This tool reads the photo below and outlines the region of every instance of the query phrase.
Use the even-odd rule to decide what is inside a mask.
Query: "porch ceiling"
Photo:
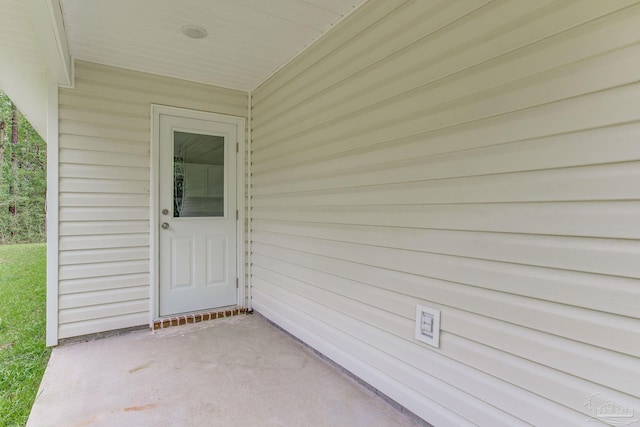
[[[252,90],[276,70],[366,0],[185,0],[178,2],[171,0],[61,0],[66,32],[72,56],[78,59],[247,91]],[[188,39],[180,30],[186,25],[197,25],[206,29],[208,37],[201,39]]]

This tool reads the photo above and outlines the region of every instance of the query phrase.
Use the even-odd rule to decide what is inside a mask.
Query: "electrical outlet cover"
[[[418,340],[435,347],[439,347],[440,319],[440,310],[434,309],[433,308],[421,305],[417,305],[416,309],[415,332],[415,338]],[[423,315],[432,318],[431,333],[423,333],[422,329],[423,319]],[[424,323],[428,325],[428,321]]]

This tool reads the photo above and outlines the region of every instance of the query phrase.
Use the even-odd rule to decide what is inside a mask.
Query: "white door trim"
[[[245,307],[245,258],[244,254],[245,226],[245,196],[244,192],[245,182],[245,118],[167,106],[151,104],[151,120],[150,193],[150,308],[149,326],[153,327],[153,322],[159,318],[159,201],[158,193],[159,187],[159,179],[160,115],[163,114],[203,120],[213,120],[235,125],[237,130],[238,152],[236,158],[236,208],[238,212],[238,220],[236,224],[237,253],[236,258],[236,273],[238,278],[237,301],[238,306]]]

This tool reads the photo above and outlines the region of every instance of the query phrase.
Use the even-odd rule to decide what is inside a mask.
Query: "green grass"
[[[0,246],[0,422],[0,426],[22,426],[26,423],[50,354],[50,349],[45,347],[46,279],[46,248],[44,244]]]

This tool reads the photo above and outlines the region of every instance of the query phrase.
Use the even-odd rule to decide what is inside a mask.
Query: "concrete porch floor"
[[[323,360],[312,351],[258,315],[241,315],[235,317],[155,331],[138,331],[119,336],[63,346],[54,349],[28,422],[27,427],[150,426],[217,426],[230,425],[265,426],[413,426],[422,424]]]

